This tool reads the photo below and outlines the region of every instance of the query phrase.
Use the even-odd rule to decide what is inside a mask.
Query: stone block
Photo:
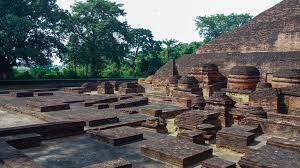
[[[83,93],[85,88],[81,87],[65,87],[64,90],[64,92],[73,93]]]
[[[201,145],[205,144],[204,137],[203,138],[203,133],[199,131],[194,131],[187,130],[180,132],[177,136],[177,138],[184,140],[190,141],[190,142],[198,144],[203,144]]]
[[[111,107],[115,109],[125,108],[138,106],[147,105],[148,103],[148,98],[142,97],[141,98],[137,98],[129,99],[124,100],[110,104],[110,108]]]
[[[294,150],[300,152],[300,137],[290,138],[290,139],[275,137],[273,137],[267,140],[267,145],[271,145],[286,149],[290,150]]]
[[[34,92],[34,96],[52,96],[53,94],[53,92]]]
[[[124,127],[119,127],[110,129],[102,130],[90,130],[89,133],[91,136],[92,137],[101,141],[105,143],[109,144],[113,146],[119,146],[124,145],[135,142],[143,140],[143,133],[142,133],[138,130],[134,128],[126,126],[122,126]]]
[[[236,168],[236,164],[233,162],[222,159],[218,157],[212,157],[212,158],[205,160],[202,162],[202,166],[204,166],[206,168]]]
[[[25,149],[40,146],[42,139],[41,135],[34,133],[31,133],[27,134],[18,134],[4,137],[0,137],[0,141],[2,140],[7,142],[10,145],[17,149]]]
[[[14,92],[10,92],[10,96],[15,97],[33,97],[34,95],[35,94],[31,91],[12,91]]]
[[[161,116],[162,112],[162,110],[161,109],[147,108],[148,109],[143,109],[142,112],[143,114],[150,115],[150,116],[157,117]]]
[[[285,149],[272,145],[266,145],[255,151],[248,153],[243,157],[241,159],[238,163],[239,164],[241,168],[293,168],[299,168],[300,166],[300,155],[299,151]]]
[[[14,135],[19,134],[36,133],[41,135],[43,140],[52,139],[70,136],[76,135],[84,133],[84,130],[85,122],[55,122],[51,123],[39,124],[23,126],[7,128],[0,128],[0,137],[2,137]]]
[[[243,151],[247,151],[247,146],[254,142],[255,137],[255,133],[249,132],[243,129],[238,126],[234,126],[236,127],[231,127],[225,128],[218,132],[217,134],[216,143],[218,146],[225,147],[235,150],[243,152]]]
[[[101,98],[93,100],[89,100],[82,102],[82,105],[86,107],[93,106],[95,104],[110,103],[117,102],[118,100],[118,98],[116,97],[105,97]]]
[[[109,108],[109,104],[95,104],[94,106],[98,107],[96,108],[99,109],[104,109]]]
[[[166,139],[161,139],[154,141],[150,141],[144,142],[146,143],[141,146],[141,153],[146,156],[152,158],[177,166],[182,167],[187,167],[195,164],[211,157],[212,157],[212,149],[208,147],[200,145],[185,141],[179,140],[175,138],[164,138]]]
[[[70,109],[70,105],[66,103],[62,103],[51,101],[44,102],[40,102],[28,101],[27,103],[27,107],[28,106],[34,110],[41,112],[48,112],[55,111],[66,110]]]
[[[88,115],[77,115],[71,116],[69,117],[73,120],[80,121],[84,121],[86,125],[86,126],[93,127],[101,126],[111,124],[117,123],[119,122],[119,118],[117,116],[113,115],[105,115],[101,114],[99,115],[95,114],[90,116]]]
[[[27,156],[23,154],[18,150],[11,146],[5,142],[4,141],[0,141],[0,147],[1,145],[0,152],[0,161],[3,166],[9,168],[42,168],[44,167],[40,165]]]

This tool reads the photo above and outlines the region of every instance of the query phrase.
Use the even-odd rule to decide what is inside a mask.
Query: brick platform
[[[118,100],[118,98],[116,97],[102,97],[104,98],[100,98],[95,100],[91,100],[83,102],[82,103],[83,106],[87,107],[92,106],[96,104],[110,103],[117,102]]]
[[[141,146],[141,153],[146,156],[159,160],[163,162],[166,162],[176,166],[185,167],[190,166],[194,164],[209,158],[212,157],[212,149],[208,147],[176,139],[172,138],[168,139],[167,138],[165,139],[159,139],[156,141],[149,141],[145,142],[145,144]]]
[[[222,130],[217,133],[217,137],[216,142],[218,146],[225,147],[242,152],[247,151],[247,146],[254,142],[255,134],[255,133],[248,132],[243,129],[243,127],[237,126],[233,126],[235,127],[230,127],[222,129]]]
[[[34,92],[34,96],[51,96],[55,94],[52,92]]]
[[[53,123],[39,124],[16,127],[6,128],[1,128],[0,131],[0,137],[2,137],[14,135],[19,134],[36,133],[41,135],[43,140],[58,138],[69,136],[76,135],[84,133],[84,129],[85,123],[83,122],[55,122]]]
[[[42,139],[42,138],[39,134],[33,133],[29,133],[31,134],[20,134],[9,136],[4,137],[0,137],[0,141],[6,141],[7,143],[15,148],[20,149],[26,149],[28,148],[40,146]]]
[[[99,109],[104,109],[109,108],[109,104],[95,104],[94,106],[98,107],[96,108]]]
[[[161,116],[162,112],[162,110],[160,109],[148,108],[150,109],[144,109],[143,108],[142,113],[148,115],[155,117],[157,117]]]
[[[201,132],[186,130],[184,131],[183,131],[177,135],[177,138],[184,140],[186,140],[190,142],[198,144],[203,144],[201,145],[205,144],[204,137],[203,138],[203,133]]]
[[[293,168],[299,168],[300,166],[300,155],[299,151],[289,150],[281,148],[276,146],[270,145],[266,145],[254,152],[245,155],[238,163],[239,164],[241,168]]]
[[[147,105],[148,103],[148,98],[142,97],[140,98],[136,98],[123,100],[115,103],[110,104],[110,107],[116,109],[125,108],[138,106]]]
[[[300,152],[300,137],[292,138],[288,139],[282,138],[272,137],[274,138],[268,139],[267,144],[290,150],[294,150]]]
[[[119,122],[119,118],[117,116],[109,115],[104,115],[100,114],[102,115],[85,116],[83,115],[71,117],[73,119],[80,121],[84,121],[86,124],[86,126],[93,127],[94,127],[110,124],[117,123]]]
[[[102,130],[92,130],[88,131],[91,136],[92,137],[97,139],[101,141],[109,144],[113,146],[119,146],[134,142],[143,140],[143,133],[134,128],[126,126],[122,126],[124,127],[119,127],[110,129]]]
[[[40,165],[27,156],[23,154],[18,150],[6,143],[7,142],[0,141],[0,147],[1,145],[0,152],[0,161],[3,165],[4,167],[11,168],[42,168],[44,167]]]
[[[42,112],[46,112],[57,111],[70,109],[70,105],[66,103],[64,103],[56,102],[52,100],[50,101],[41,102],[35,101],[28,101],[26,102],[26,106],[27,106],[33,110],[36,111]]]
[[[212,158],[205,160],[202,162],[202,166],[204,166],[204,168],[236,168],[236,164],[233,162],[222,159],[218,157],[212,157]]]
[[[10,96],[15,97],[33,97],[34,95],[32,91],[12,91],[14,92],[10,92]]]

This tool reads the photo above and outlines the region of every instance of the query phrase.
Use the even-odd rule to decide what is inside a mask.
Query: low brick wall
[[[0,80],[0,90],[9,89],[20,89],[20,88],[24,89],[24,88],[28,89],[32,88],[57,87],[58,87],[79,86],[86,82],[94,82],[113,81],[128,82],[137,81],[137,79],[133,78],[99,78],[95,79],[51,79],[31,80]]]

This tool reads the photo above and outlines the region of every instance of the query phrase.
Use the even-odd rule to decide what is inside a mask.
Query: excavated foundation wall
[[[255,66],[261,71],[261,76],[265,79],[268,74],[272,74],[281,69],[294,69],[299,68],[300,62],[300,51],[296,51],[294,52],[264,52],[242,53],[216,53],[188,55],[183,56],[176,60],[176,65],[179,75],[187,75],[190,71],[192,67],[203,64],[208,63],[212,63],[218,65],[219,70],[223,75],[228,76],[229,72],[233,66]],[[165,80],[171,74],[170,69],[171,71],[172,62],[170,61],[158,70],[155,75],[155,78],[159,80]]]

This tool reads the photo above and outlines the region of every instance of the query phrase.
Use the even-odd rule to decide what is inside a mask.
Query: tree
[[[107,1],[108,0],[88,0],[84,2],[76,2],[72,9],[72,13],[69,20],[68,29],[70,33],[70,38],[67,45],[68,47],[68,53],[63,60],[67,63],[71,63],[79,65],[86,65],[88,69],[90,77],[96,77],[104,68],[107,63],[116,63],[118,67],[128,51],[127,43],[126,42],[128,38],[128,26],[126,22],[121,22],[118,18],[126,15],[123,9],[121,9],[122,5]]]
[[[230,31],[241,26],[253,18],[248,14],[232,14],[228,15],[220,14],[215,14],[217,15],[207,16],[198,16],[195,21],[196,22],[197,30],[198,30],[200,35],[205,39],[203,40],[205,43],[221,35],[222,33]]]
[[[162,41],[163,45],[164,45],[165,49],[164,49],[162,54],[166,62],[167,61],[171,59],[176,59],[177,57],[175,53],[174,52],[174,48],[178,45],[178,41],[174,39],[166,39]]]
[[[130,52],[128,55],[128,61],[129,65],[132,69],[135,74],[136,74],[137,70],[137,61],[138,57],[141,61],[141,57],[146,57],[149,55],[158,55],[160,52],[161,51],[160,42],[154,40],[154,38],[151,31],[147,29],[139,28],[135,29],[131,29],[129,32],[129,40]]]
[[[66,15],[56,4],[56,0],[13,0],[15,1],[7,0],[1,0],[0,3],[0,72],[0,79],[4,79],[8,78],[13,66],[19,65],[21,64],[26,66],[39,65],[47,65],[51,63],[51,58],[55,55],[59,56],[59,54],[63,53],[64,46],[61,42],[63,37],[59,30],[60,27]]]

